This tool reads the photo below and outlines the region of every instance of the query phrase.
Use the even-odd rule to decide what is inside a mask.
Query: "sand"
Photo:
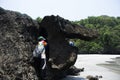
[[[120,80],[120,55],[78,55],[78,58],[75,64],[75,66],[79,68],[83,68],[84,66],[85,70],[85,71],[80,73],[80,75],[76,76],[69,76],[66,78],[62,80],[87,80],[86,77],[86,76],[90,75],[94,76],[99,75],[97,76],[102,76],[103,78],[98,79],[101,80]]]

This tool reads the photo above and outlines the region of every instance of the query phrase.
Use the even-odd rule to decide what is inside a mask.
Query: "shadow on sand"
[[[77,76],[69,76],[63,79],[61,80],[87,80],[85,78]]]

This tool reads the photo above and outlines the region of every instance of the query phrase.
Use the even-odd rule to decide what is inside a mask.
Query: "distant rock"
[[[94,77],[90,75],[88,75],[87,78],[89,80],[99,80],[99,78],[98,77]]]

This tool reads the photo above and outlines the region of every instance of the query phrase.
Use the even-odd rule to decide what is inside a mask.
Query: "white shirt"
[[[42,59],[46,59],[45,50],[45,48],[43,44],[43,41],[40,41],[33,52],[33,56],[36,57],[41,57]]]

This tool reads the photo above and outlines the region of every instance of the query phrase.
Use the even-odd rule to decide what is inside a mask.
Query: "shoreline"
[[[119,53],[117,54],[116,53],[112,54],[113,53],[108,54],[107,53],[105,54],[104,54],[100,53],[102,54],[94,53],[87,54],[85,53],[81,53],[77,55],[119,55],[120,55]]]
[[[116,70],[116,71],[112,69],[110,68],[108,68],[111,67],[112,66],[108,65],[109,66],[109,67],[107,67],[104,65],[105,66],[101,65],[104,64],[111,64],[105,61],[111,61],[117,57],[120,57],[120,55],[113,55],[109,54],[105,55],[98,54],[88,55],[90,54],[87,54],[83,55],[78,55],[77,62],[76,60],[75,66],[78,68],[83,68],[84,66],[85,70],[85,71],[80,73],[80,75],[76,76],[69,76],[66,78],[62,80],[86,80],[86,78],[88,75],[97,76],[95,75],[102,76],[104,77],[99,79],[100,80],[119,80],[120,78],[119,74],[120,75],[119,71],[118,73],[117,71],[119,70]],[[120,69],[119,65],[118,67],[117,65],[118,69]],[[114,66],[111,68],[115,68],[115,66]]]

